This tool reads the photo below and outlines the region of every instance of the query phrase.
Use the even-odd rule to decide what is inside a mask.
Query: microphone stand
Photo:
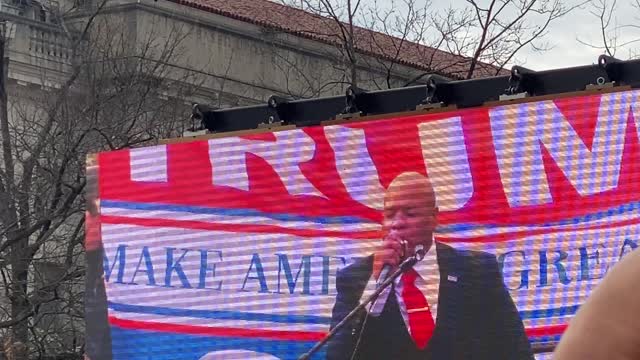
[[[298,360],[307,360],[331,339],[343,328],[353,320],[360,310],[364,309],[368,305],[376,300],[380,293],[392,284],[394,280],[409,269],[413,267],[416,263],[424,258],[424,251],[416,251],[415,256],[411,256],[405,259],[395,271],[385,279],[375,291],[360,304],[357,306],[338,323],[324,338],[313,346],[309,351],[298,358]]]

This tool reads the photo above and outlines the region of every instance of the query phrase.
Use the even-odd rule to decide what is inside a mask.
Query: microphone
[[[415,255],[414,255],[417,260],[417,261],[421,261],[424,257],[426,255],[426,251],[424,249],[424,245],[423,245],[419,244],[421,245],[416,245],[415,250]],[[406,250],[405,251],[406,253]]]
[[[392,269],[392,266],[388,264],[384,264],[377,281],[376,285],[376,289],[380,287],[383,282],[385,281]],[[403,251],[402,258],[406,257],[407,256],[408,248],[408,244],[405,240],[401,240],[401,243],[403,247]]]

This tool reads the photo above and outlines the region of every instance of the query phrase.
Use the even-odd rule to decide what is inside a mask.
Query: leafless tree
[[[616,23],[614,16],[614,13],[616,9],[617,1],[613,0],[610,2],[606,0],[595,0],[590,4],[591,8],[588,12],[599,20],[601,45],[597,45],[586,40],[580,39],[578,36],[577,41],[583,45],[601,50],[606,54],[610,56],[615,56],[618,46],[618,35],[619,27]]]
[[[289,91],[293,96],[310,97],[319,96],[335,89],[341,91],[347,85],[358,87],[365,84],[379,88],[386,88],[402,85],[400,80],[394,74],[405,51],[416,51],[408,48],[419,41],[427,22],[427,6],[419,9],[415,0],[401,0],[406,10],[401,12],[393,9],[384,9],[376,4],[361,0],[346,0],[342,1],[324,0],[281,0],[282,4],[298,8],[308,12],[292,21],[292,25],[296,32],[333,45],[323,53],[326,62],[322,68],[312,72],[307,68],[297,63],[299,57],[290,51],[284,51],[280,48],[274,48],[275,65],[285,79],[286,87],[291,83],[298,85],[295,91]],[[392,32],[396,37],[387,36]]]
[[[378,5],[377,0],[371,6],[367,8],[363,18],[363,26],[371,30],[367,39],[372,53],[388,54],[384,57],[364,57],[363,62],[370,68],[376,68],[383,69],[383,77],[370,76],[370,80],[378,89],[389,88],[400,85],[394,82],[394,75],[405,52],[412,51],[419,54],[432,62],[436,52],[427,53],[414,45],[424,43],[426,34],[430,24],[429,10],[432,2],[428,1],[421,5],[415,0],[402,0],[399,6],[393,0],[386,9]],[[426,75],[423,71],[407,81],[403,85],[410,85]],[[398,11],[398,6],[404,10]]]
[[[334,59],[340,70],[320,85],[316,79],[309,79],[309,72],[297,71],[292,57],[283,62],[283,67],[291,77],[302,78],[304,83],[322,86],[331,83],[358,85],[364,81],[378,88],[387,88],[414,84],[429,74],[440,74],[456,79],[465,79],[500,74],[507,65],[516,62],[516,55],[526,47],[541,51],[548,49],[546,42],[550,25],[585,3],[569,4],[563,0],[466,0],[463,7],[438,8],[428,0],[396,0],[383,7],[377,0],[279,0],[284,4],[302,9],[315,15],[314,25],[296,24],[295,32],[307,34],[333,44],[337,50]]]
[[[596,49],[604,54],[614,57],[631,58],[638,58],[637,44],[640,40],[640,34],[638,34],[640,26],[636,25],[637,20],[640,20],[640,15],[633,16],[633,21],[628,23],[620,22],[618,16],[620,11],[627,11],[631,10],[637,14],[640,14],[640,1],[636,0],[629,4],[622,4],[629,6],[621,10],[618,0],[593,0],[589,5],[589,12],[591,16],[597,19],[599,27],[598,36],[598,40],[594,41],[589,38],[584,38],[578,37],[577,41],[583,45],[593,49]],[[625,56],[620,54],[621,51],[626,52]]]
[[[0,330],[6,338],[6,353],[17,359],[57,354],[79,359],[83,345],[83,276],[85,271],[83,258],[85,165],[86,154],[104,150],[115,150],[143,144],[152,144],[159,139],[179,135],[186,124],[188,109],[184,101],[197,84],[189,71],[177,71],[169,65],[179,57],[186,30],[176,25],[169,25],[161,19],[145,33],[132,38],[126,27],[123,17],[106,13],[107,0],[102,0],[88,8],[73,8],[61,18],[60,26],[69,50],[63,83],[49,87],[46,73],[43,78],[43,92],[16,92],[7,97],[6,73],[0,88],[0,135],[2,143],[0,162],[0,276],[5,302],[0,301]]]
[[[531,46],[535,50],[543,51],[548,48],[544,41],[548,33],[549,25],[581,6],[583,3],[566,6],[562,0],[496,0],[486,1],[482,4],[474,0],[467,0],[468,6],[460,12],[450,8],[448,12],[452,18],[468,20],[468,27],[453,34],[452,39],[446,42],[446,49],[455,53],[470,55],[470,61],[467,72],[466,78],[472,77],[479,63],[489,64],[501,69],[511,62],[518,52],[527,46]],[[448,22],[445,18],[437,22],[437,28],[443,33],[449,32]]]

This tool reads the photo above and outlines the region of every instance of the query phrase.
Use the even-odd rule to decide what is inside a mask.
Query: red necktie
[[[424,349],[428,343],[434,331],[435,324],[431,314],[429,305],[423,294],[415,285],[415,280],[419,274],[412,268],[405,273],[401,278],[402,284],[402,297],[408,314],[410,331],[412,337],[416,345],[420,349]]]

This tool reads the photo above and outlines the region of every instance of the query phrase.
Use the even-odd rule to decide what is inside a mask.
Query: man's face
[[[431,237],[433,232],[437,225],[437,214],[438,210],[435,206],[434,196],[429,183],[422,181],[418,182],[410,181],[409,182],[393,183],[390,186],[385,195],[383,229],[385,234],[393,232],[403,240],[407,241],[410,248],[413,249],[416,245],[421,244],[428,248],[431,244]]]

